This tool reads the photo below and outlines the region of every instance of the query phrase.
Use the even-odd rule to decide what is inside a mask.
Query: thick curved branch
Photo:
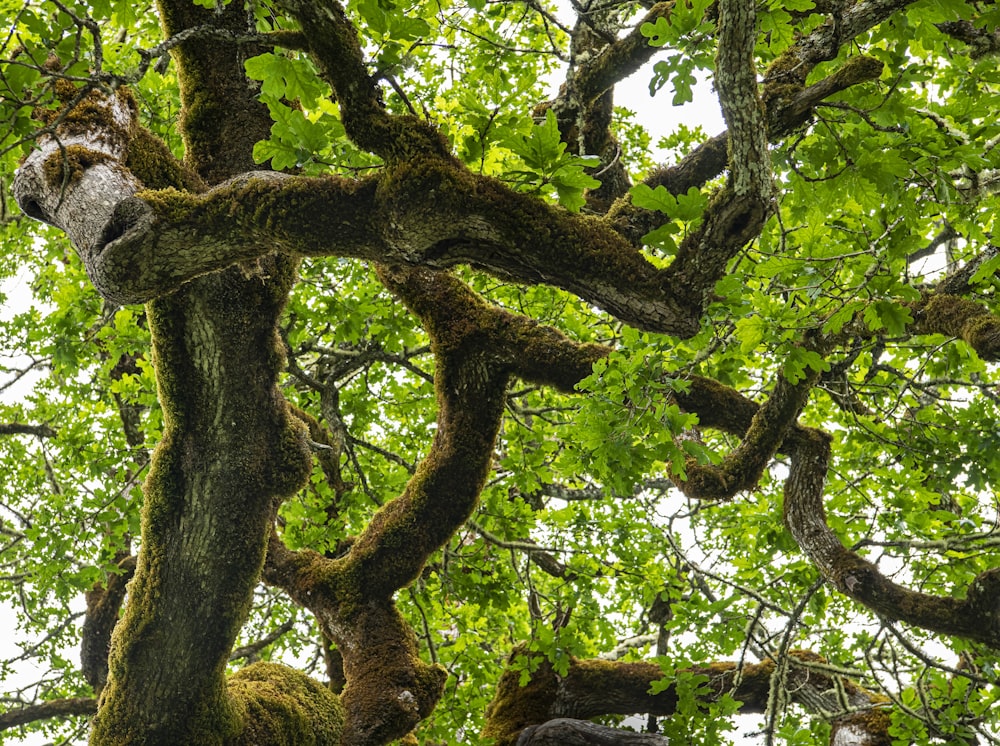
[[[66,230],[79,251],[92,282],[105,298],[117,303],[138,303],[169,294],[190,280],[277,249],[292,255],[353,257],[377,261],[445,267],[463,263],[526,282],[554,284],[604,308],[626,322],[647,329],[689,336],[697,332],[700,305],[683,305],[672,297],[665,276],[604,221],[567,212],[528,195],[515,193],[496,180],[473,175],[449,158],[420,158],[387,171],[377,179],[353,181],[331,177],[320,179],[283,176],[270,172],[248,172],[203,193],[171,189],[141,193],[142,181],[129,169],[136,145],[149,146],[135,123],[134,105],[126,94],[108,98],[95,92],[56,137],[45,138],[22,166],[15,181],[15,194],[25,213]],[[69,149],[61,142],[71,136],[80,139]],[[160,174],[141,174],[148,183]]]
[[[785,486],[784,519],[796,540],[827,580],[839,590],[881,615],[937,632],[954,635],[1000,647],[1000,609],[995,601],[1000,595],[1000,567],[983,573],[971,584],[965,600],[914,592],[888,580],[876,567],[845,547],[826,522],[822,498],[829,457],[829,436],[819,431],[793,424],[778,449],[790,456],[791,468]],[[762,408],[737,392],[709,379],[694,378],[688,391],[674,394],[681,408],[698,413],[701,425],[744,437],[751,429]]]
[[[402,494],[379,510],[345,556],[332,561],[313,552],[291,552],[273,535],[264,578],[286,590],[296,601],[311,609],[341,651],[347,683],[342,698],[348,714],[344,744],[380,744],[403,736],[431,711],[440,694],[446,674],[439,667],[423,665],[418,656],[415,637],[392,603],[392,594],[415,579],[430,556],[464,524],[475,508],[492,461],[494,441],[505,405],[507,381],[513,374],[566,390],[588,373],[594,361],[607,354],[607,347],[575,344],[558,332],[485,303],[460,281],[447,274],[422,268],[379,266],[381,281],[420,319],[430,337],[436,360],[437,427],[431,447]]]
[[[265,581],[286,591],[292,599],[315,614],[325,636],[336,644],[341,657],[345,684],[341,698],[347,715],[341,746],[371,746],[387,743],[403,736],[432,711],[441,695],[447,674],[439,666],[427,666],[420,659],[415,635],[390,599],[369,597],[338,564],[308,549],[295,552],[288,550],[277,535],[272,535],[263,576]]]
[[[692,459],[686,466],[686,480],[678,482],[678,486],[687,496],[698,499],[727,499],[739,492],[755,487],[808,400],[811,390],[819,376],[814,370],[793,385],[783,374],[779,376],[768,399],[754,411],[746,427],[734,429],[742,438],[739,445],[726,455],[720,465],[699,464]],[[716,427],[731,432],[731,423],[719,419],[747,414],[745,404],[730,412],[732,397],[724,387],[707,379],[695,379],[687,392],[677,392],[676,399],[686,411],[698,413],[701,426]]]
[[[994,568],[979,575],[969,587],[965,600],[911,591],[889,580],[872,564],[846,548],[827,525],[822,499],[823,487],[829,459],[829,436],[815,430],[800,428],[795,433],[789,477],[786,482],[784,507],[785,521],[796,540],[827,580],[839,590],[881,615],[906,622],[935,632],[962,637],[983,643],[995,649],[1000,649],[1000,568]]]
[[[474,175],[450,160],[429,158],[401,165],[375,179],[352,181],[331,177],[319,179],[282,176],[269,172],[248,172],[201,194],[173,189],[137,193],[142,186],[126,165],[133,139],[129,105],[116,99],[105,100],[100,117],[89,123],[86,141],[99,145],[108,135],[101,127],[111,115],[117,116],[113,151],[81,146],[90,160],[75,165],[66,188],[55,190],[47,174],[64,170],[57,140],[51,139],[25,162],[14,185],[18,200],[26,212],[66,230],[79,250],[91,280],[104,297],[116,303],[136,303],[169,294],[192,279],[276,249],[292,255],[356,257],[369,260],[444,267],[462,263],[526,282],[555,284],[603,307],[625,322],[647,329],[689,336],[698,330],[700,305],[683,304],[672,297],[666,276],[600,219],[572,214],[528,195],[515,193],[496,180]]]

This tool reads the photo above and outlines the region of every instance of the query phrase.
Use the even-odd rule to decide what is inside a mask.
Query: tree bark
[[[543,724],[526,728],[516,742],[516,746],[666,746],[671,742],[666,737],[654,734],[635,733],[579,720],[561,718],[549,721]]]

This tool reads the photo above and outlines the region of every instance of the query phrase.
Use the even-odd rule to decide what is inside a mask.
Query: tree
[[[45,664],[37,682],[8,690],[0,728],[14,735],[39,729],[97,744],[634,744],[723,742],[737,712],[759,713],[765,743],[997,743],[1000,636],[997,477],[1000,249],[993,236],[1000,181],[1000,9],[986,0],[807,0],[572,3],[573,21],[548,2],[287,0],[51,3],[4,3],[2,269],[7,279],[31,273],[32,307],[3,321],[7,383],[20,396],[3,404],[2,599],[15,608],[23,653],[4,663],[4,677],[26,660]],[[683,125],[660,143],[664,166],[636,115],[613,104],[614,85],[649,63],[662,107],[692,100],[699,75],[711,78],[728,130],[713,137]],[[621,723],[628,713],[649,714],[643,734]],[[556,70],[565,77],[555,96],[543,82]]]

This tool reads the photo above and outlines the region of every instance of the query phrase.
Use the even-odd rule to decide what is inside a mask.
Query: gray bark
[[[516,742],[516,746],[667,746],[670,740],[661,735],[637,733],[595,724],[587,721],[562,718],[548,721],[540,725],[532,726],[524,730]]]

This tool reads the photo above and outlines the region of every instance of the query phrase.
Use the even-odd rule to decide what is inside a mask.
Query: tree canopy
[[[1000,8],[991,0],[350,0],[0,1],[4,34],[0,54],[0,274],[7,292],[26,277],[33,300],[3,317],[0,422],[0,601],[14,612],[19,653],[1,662],[0,743],[39,731],[59,743],[126,744],[720,744],[749,722],[762,744],[1000,743],[1000,531],[996,485],[1000,476],[1000,246],[994,234],[1000,198]],[[644,74],[659,110],[717,96],[727,128],[719,134],[682,124],[654,143],[645,121],[613,98],[616,84]]]

